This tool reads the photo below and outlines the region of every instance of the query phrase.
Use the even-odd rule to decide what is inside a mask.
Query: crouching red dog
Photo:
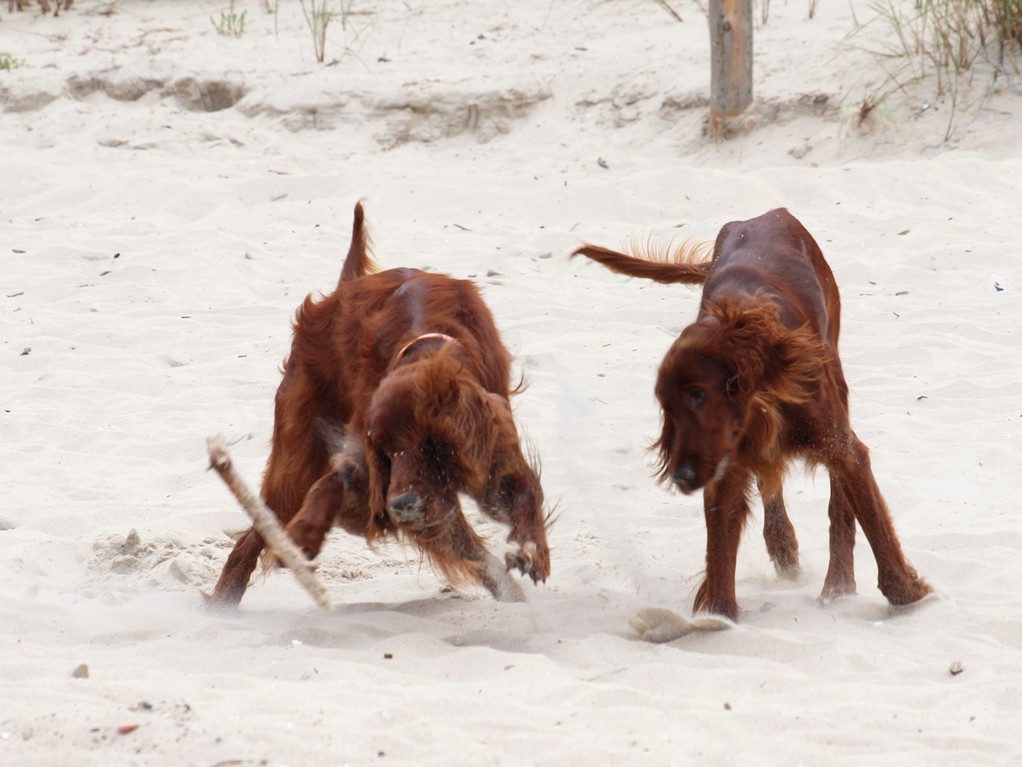
[[[669,259],[646,258],[588,245],[575,251],[616,272],[666,283],[704,284],[698,315],[673,343],[659,367],[655,392],[663,410],[662,432],[655,446],[660,458],[660,479],[689,494],[702,488],[707,535],[705,578],[695,597],[694,609],[736,618],[735,571],[740,538],[749,514],[748,496],[757,482],[764,505],[764,535],[770,556],[781,575],[798,572],[798,543],[781,495],[785,468],[794,457],[829,469],[830,560],[821,597],[827,599],[855,593],[853,552],[857,521],[877,558],[879,589],[893,605],[907,605],[931,592],[904,557],[887,507],[874,478],[867,449],[850,427],[847,386],[838,354],[840,299],[835,279],[815,239],[788,211],[778,208],[754,219],[726,224],[719,233],[710,258],[701,257],[697,248],[686,247]]]
[[[317,301],[310,295],[297,312],[291,349],[276,396],[272,445],[260,494],[307,557],[315,558],[334,524],[371,542],[394,536],[413,544],[451,583],[479,583],[503,601],[521,601],[525,594],[506,571],[515,567],[536,582],[545,581],[551,570],[538,468],[523,455],[510,405],[510,358],[487,307],[473,283],[409,268],[374,271],[361,202],[355,208],[352,241],[335,291]],[[251,528],[238,538],[209,601],[214,605],[236,604],[242,599],[265,543]],[[493,555],[462,514],[459,494],[470,496],[485,514],[509,526],[512,548],[503,562]]]

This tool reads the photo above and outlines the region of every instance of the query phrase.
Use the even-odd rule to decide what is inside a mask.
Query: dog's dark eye
[[[687,392],[688,404],[691,409],[697,411],[702,409],[705,404],[707,396],[704,389],[695,388],[697,389],[692,389]]]

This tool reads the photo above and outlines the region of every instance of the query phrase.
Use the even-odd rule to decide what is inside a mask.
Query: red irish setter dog
[[[411,268],[374,272],[362,203],[355,207],[352,241],[335,291],[318,302],[310,295],[297,312],[291,349],[276,396],[272,445],[261,493],[295,542],[313,559],[333,524],[370,542],[392,535],[414,544],[451,583],[481,583],[499,600],[521,601],[525,594],[505,570],[516,567],[536,581],[546,580],[550,569],[542,491],[536,468],[523,456],[509,401],[510,358],[488,309],[473,283]],[[215,606],[240,602],[265,543],[252,528],[238,538],[210,599]],[[468,494],[489,517],[510,525],[509,540],[516,548],[500,563],[462,515],[458,494]]]
[[[587,244],[575,251],[619,273],[667,283],[704,284],[698,316],[673,343],[660,365],[655,391],[663,411],[662,433],[655,444],[660,460],[659,481],[672,483],[686,494],[703,488],[707,541],[705,578],[695,597],[694,609],[736,618],[735,573],[739,542],[749,511],[748,497],[755,479],[764,504],[764,535],[769,555],[782,576],[798,573],[798,544],[782,498],[782,479],[787,464],[795,457],[826,466],[830,476],[830,562],[821,597],[824,601],[855,593],[853,554],[856,521],[861,526],[877,560],[880,590],[893,605],[906,605],[921,599],[931,590],[906,560],[871,469],[868,451],[852,430],[849,419],[848,390],[838,353],[840,297],[833,275],[812,235],[785,209],[776,209],[754,219],[726,224],[718,234],[710,259],[700,256],[700,248],[687,246],[671,257],[628,255]]]

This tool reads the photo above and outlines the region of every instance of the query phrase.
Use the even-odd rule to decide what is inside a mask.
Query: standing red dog
[[[683,330],[664,357],[657,376],[656,395],[663,409],[662,433],[656,444],[660,458],[660,481],[671,481],[686,495],[702,487],[707,531],[706,573],[693,607],[736,619],[735,572],[740,537],[749,513],[748,497],[754,481],[758,484],[765,508],[764,535],[769,554],[782,575],[798,571],[798,544],[782,499],[782,479],[787,464],[795,457],[826,466],[830,475],[830,562],[821,597],[826,600],[855,592],[853,554],[856,520],[864,532],[877,560],[879,588],[893,605],[911,604],[931,591],[905,559],[885,504],[872,473],[868,451],[852,430],[849,419],[848,390],[838,353],[840,299],[834,277],[812,235],[785,209],[776,209],[751,220],[726,224],[718,234],[710,260],[700,259],[695,248],[684,248],[671,260],[638,257],[587,245],[575,251],[614,271],[666,283],[705,284],[696,321]]]
[[[547,579],[550,569],[542,491],[537,472],[522,453],[509,402],[510,356],[499,336],[491,314],[472,283],[413,269],[395,269],[374,273],[361,203],[355,206],[352,240],[336,290],[319,301],[307,296],[295,319],[292,347],[276,397],[272,447],[262,486],[262,497],[310,559],[316,556],[333,524],[371,541],[393,535],[413,543],[450,582],[479,582],[500,600],[520,601],[525,595],[505,571],[515,566],[536,582]],[[210,600],[215,606],[240,602],[265,542],[250,528],[235,543]],[[516,548],[500,563],[461,514],[459,493],[470,495],[487,515],[510,526],[509,540]]]

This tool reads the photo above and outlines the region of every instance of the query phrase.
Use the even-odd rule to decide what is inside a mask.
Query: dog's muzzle
[[[423,505],[422,500],[419,495],[413,492],[407,492],[388,501],[388,511],[390,515],[395,522],[407,524],[418,520],[421,516],[421,512]]]

